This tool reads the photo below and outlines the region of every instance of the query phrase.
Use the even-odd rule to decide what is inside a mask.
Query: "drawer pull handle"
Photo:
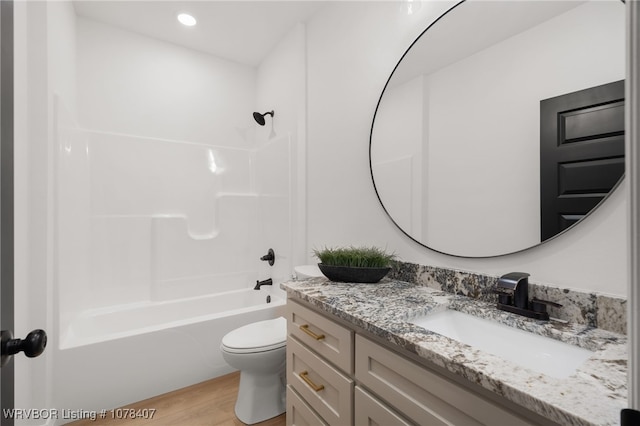
[[[309,329],[309,324],[299,325],[300,330],[301,330],[316,340],[321,340],[325,338],[325,335],[323,334],[318,335]]]
[[[300,373],[299,372],[299,377],[312,389],[316,392],[318,392],[324,389],[324,385],[318,385],[313,382],[308,376],[308,371],[305,370]]]

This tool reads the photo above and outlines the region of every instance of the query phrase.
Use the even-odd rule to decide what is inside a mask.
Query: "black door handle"
[[[36,357],[44,352],[47,342],[47,336],[45,330],[37,329],[30,332],[25,339],[14,339],[11,331],[6,330],[2,330],[0,344],[1,354],[0,367],[6,365],[10,359],[10,357],[22,350],[28,358]]]

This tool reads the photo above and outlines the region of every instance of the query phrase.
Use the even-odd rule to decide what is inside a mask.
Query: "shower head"
[[[253,115],[254,120],[261,126],[265,126],[265,121],[264,117],[267,115],[271,115],[273,118],[274,114],[274,110],[267,112],[266,112],[262,114],[258,112],[254,112]]]

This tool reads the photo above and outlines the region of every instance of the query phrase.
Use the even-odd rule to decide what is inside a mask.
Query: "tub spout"
[[[257,281],[256,283],[256,287],[255,285],[254,290],[260,290],[260,287],[264,285],[273,285],[272,279],[271,278],[261,281]]]

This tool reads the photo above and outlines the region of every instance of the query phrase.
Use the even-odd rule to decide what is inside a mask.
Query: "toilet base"
[[[286,410],[286,376],[283,368],[279,373],[263,374],[247,373],[241,370],[238,395],[235,407],[235,413],[238,419],[246,424],[254,424],[277,416],[283,414]]]

